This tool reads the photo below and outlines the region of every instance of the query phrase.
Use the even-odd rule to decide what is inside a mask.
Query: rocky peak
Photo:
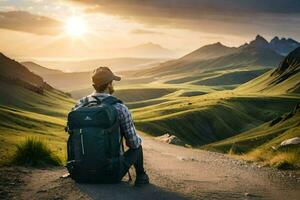
[[[256,40],[251,41],[249,45],[253,47],[266,48],[268,48],[269,44],[267,40],[261,36],[259,35],[257,35],[255,39]]]
[[[270,44],[273,44],[278,42],[279,40],[280,42],[279,37],[275,36],[270,42]]]

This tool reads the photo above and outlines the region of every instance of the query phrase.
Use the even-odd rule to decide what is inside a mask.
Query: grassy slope
[[[16,144],[28,137],[38,137],[46,140],[54,151],[58,151],[59,156],[64,157],[65,151],[65,147],[66,133],[64,133],[64,127],[66,124],[65,117],[73,104],[73,100],[59,91],[46,91],[44,96],[18,86],[7,84],[1,81],[0,94],[0,155],[3,161],[10,156]]]
[[[288,79],[276,85],[271,84],[273,80],[271,76],[273,70],[270,71],[250,81],[246,84],[242,85],[236,89],[238,90],[236,91],[251,93],[255,93],[262,92],[266,94],[274,95],[278,95],[291,92],[294,93],[299,93],[297,89],[298,86],[299,88],[300,80],[300,73],[295,74]]]
[[[241,71],[228,72],[228,73],[221,74],[218,76],[195,82],[192,84],[207,85],[235,85],[244,83],[251,80],[251,79],[255,78],[269,70],[270,69],[258,69],[260,70]]]
[[[224,140],[207,145],[203,147],[204,149],[226,153],[243,154],[244,159],[267,162],[265,164],[277,165],[281,162],[286,161],[296,165],[300,166],[300,145],[296,145],[288,148],[278,148],[278,147],[282,141],[295,137],[300,137],[300,113],[299,111],[292,116],[292,114],[287,114],[280,118],[276,118],[278,119],[277,124],[275,120],[270,121],[248,131],[242,133],[233,137],[228,138]],[[272,149],[275,147],[277,150]]]
[[[274,165],[280,168],[288,168],[291,166],[300,166],[300,145],[296,145],[289,147],[281,148],[274,150],[284,140],[292,138],[300,135],[300,109],[299,109],[293,111],[264,124],[258,127],[242,133],[236,136],[232,137],[204,146],[203,148],[227,153],[234,153],[243,154],[242,158],[249,160],[262,161],[269,165]],[[296,49],[284,59],[276,70],[272,70],[257,78],[237,88],[235,91],[239,93],[254,93],[262,95],[275,96],[289,96],[289,98],[293,97],[299,104],[300,100],[300,90],[299,55],[300,49]],[[281,105],[277,107],[280,108],[285,105]]]
[[[287,96],[277,97],[254,95],[249,96],[242,94],[234,93],[230,91],[224,91],[198,96],[177,98],[169,101],[132,110],[137,127],[142,130],[153,135],[158,135],[166,133],[170,133],[176,135],[186,142],[195,146],[205,144],[226,138],[257,126],[278,116],[292,108],[299,100],[299,98]]]

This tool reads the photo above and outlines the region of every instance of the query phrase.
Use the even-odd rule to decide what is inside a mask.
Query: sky
[[[12,57],[20,59],[82,59],[116,57],[122,57],[122,50],[138,45],[151,42],[173,51],[176,56],[183,55],[204,45],[219,42],[229,46],[239,46],[252,39],[259,34],[270,40],[275,36],[291,38],[300,41],[300,0],[294,0],[180,0],[57,0],[0,0],[0,51]]]

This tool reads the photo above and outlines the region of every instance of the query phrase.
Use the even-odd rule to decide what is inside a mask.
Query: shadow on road
[[[151,184],[141,187],[135,187],[127,182],[122,182],[118,184],[77,184],[81,191],[86,194],[92,199],[111,200],[117,200],[121,199],[123,200],[142,199],[144,200],[167,199],[177,200],[188,199],[176,193],[166,191],[159,187],[155,185]]]

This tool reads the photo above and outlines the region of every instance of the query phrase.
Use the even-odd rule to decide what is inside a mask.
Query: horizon
[[[203,46],[218,42],[230,47],[237,47],[252,40],[257,34],[261,35],[269,41],[276,36],[300,40],[298,33],[300,29],[294,25],[300,22],[299,5],[296,1],[291,0],[283,2],[279,0],[273,1],[272,6],[268,6],[268,0],[257,5],[252,1],[246,1],[242,2],[232,1],[226,4],[221,0],[214,0],[210,2],[205,0],[199,1],[179,1],[175,4],[170,1],[163,2],[155,1],[146,1],[143,5],[137,2],[129,3],[125,1],[119,2],[112,2],[104,4],[100,1],[59,0],[55,1],[43,0],[34,0],[22,1],[0,1],[0,35],[2,39],[0,42],[1,52],[9,56],[23,61],[28,60],[79,60],[102,59],[126,57],[149,58],[158,58],[157,54],[164,58],[178,58]],[[148,55],[133,51],[126,54],[125,50],[149,43],[159,45],[165,51],[155,54],[150,51]],[[151,16],[156,13],[156,17]]]
[[[203,47],[216,44],[219,43],[224,46],[234,48],[238,48],[255,40],[257,36],[261,36],[263,38],[269,43],[275,38],[288,40],[289,39],[295,40],[296,42],[300,42],[299,41],[293,38],[275,35],[268,38],[260,34],[256,34],[251,39],[247,41],[245,41],[240,44],[232,46],[224,44],[223,42],[219,41],[218,41],[211,43],[205,44],[194,49],[186,52],[184,52],[179,55],[171,57],[146,57],[148,56],[142,57],[136,56],[126,56],[104,57],[99,56],[93,57],[80,58],[60,57],[31,57],[29,56],[25,57],[14,55],[12,56],[3,51],[0,51],[0,53],[4,53],[3,54],[18,60],[20,62],[78,62],[96,60],[104,60],[117,59],[121,59],[125,58],[132,59],[136,58],[137,59],[162,59],[167,60],[178,59],[182,57]],[[170,49],[164,47],[159,44],[150,42],[146,42],[144,43],[138,44],[138,45],[125,48],[124,49],[136,48],[137,47],[146,45],[150,44],[152,45],[156,45],[163,49],[170,50]]]
[[[233,48],[238,48],[242,47],[247,44],[248,46],[252,42],[258,39],[263,38],[269,43],[276,38],[280,40],[293,40],[299,43],[298,41],[293,38],[282,37],[277,35],[272,37],[269,39],[260,34],[255,34],[257,35],[250,40],[244,42],[240,45],[236,46],[228,46],[219,41],[214,43],[206,44],[195,49],[177,56],[178,57],[149,57],[145,56],[143,57],[135,56],[137,57],[132,56],[112,57],[99,57],[83,58],[47,57],[39,57],[35,58],[31,57],[25,58],[27,57],[12,57],[4,52],[0,52],[9,57],[15,59],[19,62],[23,63],[30,62],[39,65],[44,68],[56,70],[59,70],[65,73],[90,72],[92,68],[96,68],[96,66],[92,67],[96,63],[101,64],[107,61],[113,61],[117,62],[119,66],[124,67],[121,63],[116,61],[121,60],[127,59],[132,60],[142,60],[146,63],[145,59],[150,62],[152,60],[155,65],[161,63],[182,58],[204,47],[219,44],[226,47]],[[142,44],[130,48],[136,48],[142,46],[153,45],[158,47],[162,49],[166,49],[158,44],[150,42]],[[118,69],[117,72],[127,71],[126,66],[125,69]],[[86,68],[82,68],[88,62],[90,66]],[[115,64],[107,65],[116,68]],[[134,68],[130,70],[137,70]]]

